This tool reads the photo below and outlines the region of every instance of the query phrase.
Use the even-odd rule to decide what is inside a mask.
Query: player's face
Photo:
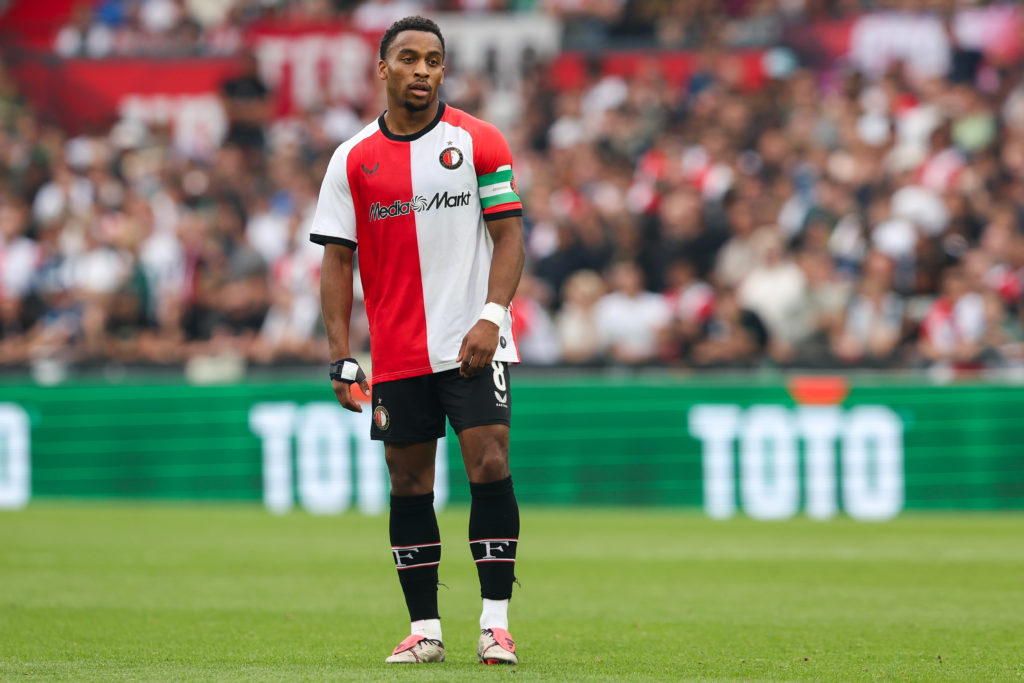
[[[400,106],[412,112],[425,110],[437,99],[439,87],[443,81],[444,71],[442,45],[437,36],[431,32],[410,30],[399,33],[390,46],[385,60],[380,61],[378,67],[379,77],[385,81],[390,106]]]

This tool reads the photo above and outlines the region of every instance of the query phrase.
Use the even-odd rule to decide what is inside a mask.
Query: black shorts
[[[371,439],[389,442],[404,443],[417,443],[438,439],[445,435],[445,420],[446,416],[457,434],[468,428],[493,424],[510,425],[510,377],[508,363],[496,361],[472,377],[465,378],[460,375],[458,369],[374,384],[372,388],[372,411]]]

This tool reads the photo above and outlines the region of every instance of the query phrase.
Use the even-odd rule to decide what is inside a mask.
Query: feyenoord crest
[[[463,153],[456,146],[450,146],[442,151],[439,158],[441,165],[450,170],[454,170],[461,166],[463,159]]]
[[[373,415],[373,419],[377,427],[381,431],[387,431],[390,426],[390,417],[388,411],[382,405],[378,405],[375,409]]]

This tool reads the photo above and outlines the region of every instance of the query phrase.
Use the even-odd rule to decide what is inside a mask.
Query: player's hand
[[[352,394],[351,389],[352,384],[336,380],[332,380],[332,387],[337,399],[342,406],[348,410],[358,413],[362,413],[362,407]],[[370,397],[370,386],[365,378],[359,382],[359,385],[365,395]]]
[[[478,320],[464,338],[457,359],[460,364],[460,375],[464,377],[471,377],[492,362],[499,338],[499,328],[494,324],[486,320]]]

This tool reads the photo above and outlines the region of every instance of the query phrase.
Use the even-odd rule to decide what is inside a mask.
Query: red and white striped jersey
[[[401,136],[388,130],[382,116],[337,148],[327,168],[309,238],[319,244],[336,243],[356,248],[370,330],[373,381],[377,383],[458,368],[456,361],[463,337],[475,323],[486,301],[493,244],[485,221],[522,215],[522,207],[513,178],[509,145],[495,127],[441,102],[436,118],[417,134]],[[509,315],[500,328],[495,360],[518,363],[519,357]]]

